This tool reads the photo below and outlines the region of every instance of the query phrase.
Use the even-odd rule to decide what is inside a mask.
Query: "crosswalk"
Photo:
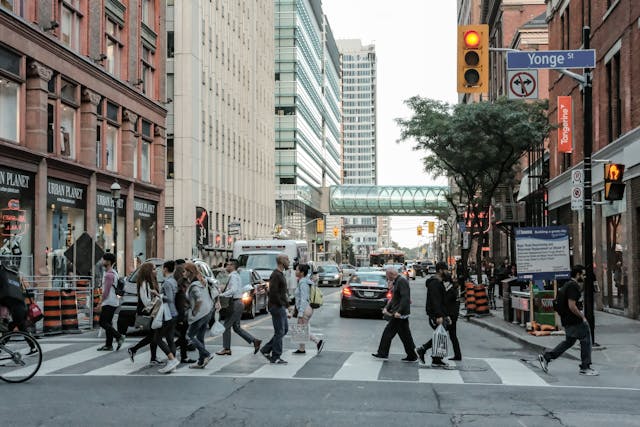
[[[457,384],[473,383],[478,384],[496,384],[545,387],[549,385],[536,369],[534,364],[524,363],[520,360],[504,358],[467,358],[460,362],[451,362],[450,369],[438,369],[400,361],[402,355],[391,355],[388,361],[374,360],[369,353],[325,350],[318,356],[313,350],[304,355],[292,355],[288,350],[283,356],[289,363],[285,365],[272,365],[260,354],[254,356],[252,347],[236,346],[231,356],[215,356],[205,369],[190,369],[183,363],[170,376],[267,378],[272,379],[320,379],[340,381],[379,381]],[[39,376],[113,376],[147,376],[162,375],[157,372],[159,366],[149,366],[150,355],[148,349],[139,351],[132,364],[124,348],[118,352],[97,352],[95,343],[55,343],[42,343],[44,354]]]

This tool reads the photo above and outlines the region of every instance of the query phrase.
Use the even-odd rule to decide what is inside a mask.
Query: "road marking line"
[[[246,377],[259,378],[268,378],[287,379],[291,379],[309,360],[315,356],[315,354],[308,353],[303,355],[293,355],[287,358],[288,364],[286,365],[277,365],[269,363],[259,368]]]
[[[95,347],[91,346],[92,347],[73,353],[69,353],[65,355],[49,360],[43,357],[43,361],[37,375],[46,375],[52,372],[90,360],[96,358],[103,356],[104,352],[97,351]],[[22,370],[13,373],[12,375],[23,375]]]
[[[171,375],[184,376],[204,376],[213,375],[224,367],[245,357],[248,355],[253,354],[253,347],[237,347],[232,350],[232,356],[216,356],[214,353],[213,357],[207,366],[203,369],[191,369],[187,366],[183,366],[173,372]]]
[[[459,371],[454,369],[428,368],[419,368],[419,383],[454,384],[464,384],[464,380],[461,376]]]
[[[548,383],[529,369],[524,364],[517,360],[509,359],[504,359],[486,358],[485,360],[501,380],[503,384],[508,385],[539,386],[548,386]]]
[[[89,376],[123,376],[137,371],[149,365],[149,361],[148,357],[149,351],[140,351],[136,353],[134,364],[130,360],[127,351],[123,351],[122,354],[123,360],[112,363],[101,368],[95,369],[82,375]]]
[[[375,381],[377,380],[384,361],[380,360],[375,360],[369,353],[361,352],[355,352],[347,359],[333,377],[333,379],[338,380]]]

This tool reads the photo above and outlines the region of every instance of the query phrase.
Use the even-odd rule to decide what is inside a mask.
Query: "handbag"
[[[22,281],[21,279],[20,284],[23,291],[24,297],[27,304],[27,319],[31,324],[35,324],[44,318],[43,313],[41,309],[38,304],[34,302],[31,295]]]
[[[147,315],[144,315],[136,314],[134,325],[134,329],[144,330],[142,331],[151,329],[152,317]]]
[[[212,336],[216,336],[221,334],[224,333],[225,329],[226,329],[224,325],[220,320],[220,315],[218,311],[216,311],[214,317],[215,321],[210,330],[210,335]]]
[[[161,307],[153,318],[151,325],[151,329],[160,329],[165,321],[168,321],[172,319],[170,309],[168,303],[161,303]]]
[[[432,353],[432,357],[439,358],[443,358],[447,356],[448,352],[448,341],[449,339],[447,331],[443,325],[438,325],[434,332],[433,338]]]
[[[309,325],[308,323],[301,324],[299,323],[289,324],[289,329],[288,333],[293,343],[303,343],[309,341],[310,338]]]

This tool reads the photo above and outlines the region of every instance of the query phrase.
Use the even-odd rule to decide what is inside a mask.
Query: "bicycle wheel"
[[[11,332],[0,337],[0,379],[10,383],[20,383],[28,380],[34,376],[40,368],[42,361],[42,351],[40,345],[34,337],[24,332]]]

